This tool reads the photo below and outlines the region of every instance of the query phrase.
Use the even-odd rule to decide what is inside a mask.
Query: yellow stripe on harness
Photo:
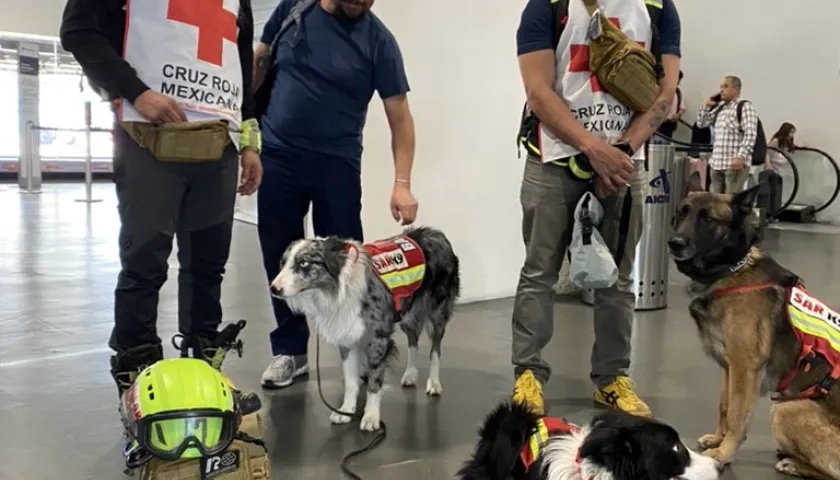
[[[789,306],[789,311],[791,324],[797,329],[805,333],[824,340],[828,342],[834,350],[840,351],[840,332],[825,323],[826,322],[818,318],[815,318],[799,310],[792,306]]]
[[[529,439],[529,446],[531,451],[532,459],[535,460],[539,458],[542,447],[549,441],[549,433],[544,421],[541,419],[537,424],[537,431]]]
[[[396,271],[380,275],[381,279],[389,289],[396,289],[396,288],[408,286],[423,279],[426,267],[425,264],[421,264],[402,271]]]

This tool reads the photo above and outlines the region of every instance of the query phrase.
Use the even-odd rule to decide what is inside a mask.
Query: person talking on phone
[[[698,113],[696,126],[700,128],[712,127],[713,133],[713,150],[709,161],[710,173],[710,191],[716,193],[736,193],[742,191],[750,173],[750,164],[758,131],[758,116],[752,103],[741,99],[742,82],[737,76],[726,76],[720,86],[720,91],[706,100],[704,107]],[[738,112],[740,103],[741,107],[740,122]]]
[[[595,341],[592,349],[590,377],[595,386],[594,402],[640,416],[651,416],[650,409],[636,394],[628,375],[634,304],[630,275],[642,226],[640,213],[644,187],[644,144],[666,118],[676,92],[680,67],[681,24],[674,0],[597,0],[597,6],[631,41],[650,46],[655,30],[659,33],[659,63],[664,73],[658,80],[658,91],[650,108],[637,114],[606,91],[589,69],[588,28],[591,18],[583,1],[529,0],[524,8],[517,33],[517,51],[527,102],[519,139],[527,152],[520,196],[523,215],[522,230],[527,254],[520,273],[512,318],[512,361],[516,378],[513,400],[539,414],[544,414],[543,385],[549,380],[552,370],[541,354],[553,336],[555,284],[570,241],[573,211],[583,194],[593,188],[607,212],[600,232],[618,260],[620,276],[616,285],[595,291],[594,310]],[[634,214],[625,215],[628,189]],[[620,227],[622,221],[628,222],[625,242]],[[567,13],[555,10],[561,2]],[[558,38],[556,26],[564,28]]]

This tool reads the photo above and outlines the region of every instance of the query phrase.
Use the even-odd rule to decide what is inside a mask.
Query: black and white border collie
[[[580,427],[555,419],[550,423],[564,427],[545,432],[541,441],[539,434],[541,417],[516,404],[503,403],[488,416],[479,431],[480,440],[471,459],[467,461],[458,473],[460,480],[716,480],[721,476],[716,460],[688,450],[673,427],[651,419],[638,417],[617,411],[612,411],[599,414],[588,424]],[[548,418],[543,425],[550,424]]]
[[[432,228],[408,228],[398,240],[410,248],[420,248],[425,261],[425,272],[413,295],[398,307],[392,293],[375,271],[375,259],[362,243],[332,237],[300,240],[292,244],[284,254],[280,272],[270,285],[272,295],[285,300],[291,310],[306,316],[326,342],[339,347],[344,379],[344,396],[339,412],[355,413],[361,383],[367,383],[366,401],[360,428],[368,432],[380,428],[382,387],[388,361],[396,355],[396,347],[392,337],[397,323],[408,338],[409,351],[407,368],[400,383],[406,387],[414,387],[418,379],[418,339],[424,328],[431,339],[430,370],[425,392],[430,395],[440,395],[442,390],[439,373],[442,338],[460,292],[459,261],[444,233]],[[335,424],[349,423],[352,417],[332,413],[329,420]]]

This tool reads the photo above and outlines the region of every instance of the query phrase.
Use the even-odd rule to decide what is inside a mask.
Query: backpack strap
[[[554,24],[554,35],[552,44],[555,50],[556,50],[568,19],[568,11],[569,5],[568,0],[550,0],[551,4],[552,16]]]
[[[651,21],[651,25],[658,26],[659,21],[663,7],[663,0],[645,0],[645,4]]]
[[[663,0],[645,0],[645,6],[650,19],[651,31],[651,40],[650,51],[653,55],[655,59],[655,69],[658,80],[664,77],[664,69],[662,66],[661,55],[660,38],[658,26],[663,6]]]
[[[318,1],[316,0],[298,0],[293,6],[287,16],[283,20],[270,45],[270,49],[272,57],[281,37],[289,28],[301,22],[302,16],[308,10]]]
[[[742,123],[742,119],[743,105],[748,101],[746,100],[739,100],[736,111],[736,115],[740,131],[744,133],[744,130],[741,123]]]

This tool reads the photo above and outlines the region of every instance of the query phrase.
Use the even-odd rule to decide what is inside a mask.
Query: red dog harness
[[[773,397],[774,402],[808,398],[813,399],[828,395],[834,383],[840,380],[840,315],[807,292],[802,284],[797,281],[793,286],[786,288],[786,302],[787,318],[802,346],[797,364],[779,383],[776,390],[779,395]],[[783,394],[795,380],[801,364],[804,372],[809,372],[819,356],[830,366],[831,371],[822,382],[811,386],[799,393],[791,396]],[[712,298],[760,290],[780,285],[771,281],[746,286],[718,289],[711,292]]]
[[[536,431],[528,440],[521,450],[519,457],[526,473],[530,468],[540,457],[543,449],[551,437],[555,436],[568,435],[575,433],[579,431],[579,427],[569,423],[564,420],[559,418],[544,417],[537,422]],[[582,478],[581,463],[582,463],[579,453],[576,460],[579,477]]]
[[[426,267],[425,255],[417,243],[407,235],[399,235],[363,245],[372,260],[372,267],[377,276],[389,290],[393,297],[396,310],[402,312],[421,285],[425,275]],[[348,250],[355,247],[350,246]]]

